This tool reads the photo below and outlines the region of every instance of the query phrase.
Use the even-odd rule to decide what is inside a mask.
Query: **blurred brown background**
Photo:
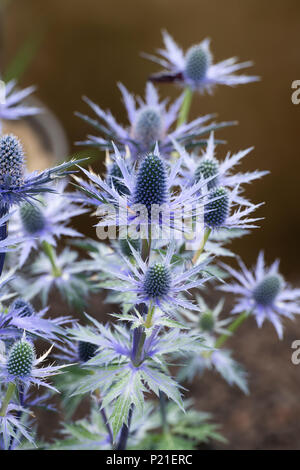
[[[213,96],[198,96],[194,99],[191,117],[217,111],[220,120],[238,119],[240,125],[217,134],[228,141],[228,145],[220,149],[220,157],[228,150],[236,151],[254,145],[256,149],[243,164],[243,170],[270,169],[272,174],[246,188],[248,196],[256,202],[267,201],[258,214],[265,217],[261,229],[235,243],[235,250],[249,263],[253,263],[260,248],[266,249],[268,262],[279,256],[282,260],[282,271],[290,281],[299,282],[299,239],[300,231],[299,208],[299,175],[300,165],[298,145],[300,125],[300,107],[291,103],[291,83],[300,77],[299,33],[300,29],[300,4],[299,0],[197,0],[108,0],[2,0],[1,45],[1,71],[6,69],[23,43],[29,38],[42,37],[42,42],[33,60],[22,76],[20,85],[38,84],[37,97],[54,112],[65,128],[72,153],[77,151],[72,142],[83,138],[90,129],[73,115],[74,110],[87,111],[86,105],[80,101],[83,93],[105,108],[110,108],[120,122],[127,122],[115,82],[121,81],[132,91],[142,95],[147,76],[159,68],[138,56],[141,51],[151,52],[162,45],[161,29],[166,28],[184,49],[208,36],[211,37],[215,60],[221,60],[234,55],[243,60],[253,59],[255,65],[248,73],[261,75],[262,82],[235,88],[219,87]],[[284,341],[280,345],[270,325],[259,336],[254,321],[250,322],[230,344],[236,351],[235,356],[250,372],[252,398],[245,398],[239,390],[232,391],[221,379],[208,373],[208,379],[199,386],[197,382],[192,389],[197,395],[199,407],[206,411],[213,411],[218,421],[222,423],[232,448],[298,448],[300,404],[298,399],[300,383],[299,369],[290,362],[291,342],[300,337],[299,322],[289,323]],[[178,89],[167,86],[160,86],[161,95],[178,96]]]

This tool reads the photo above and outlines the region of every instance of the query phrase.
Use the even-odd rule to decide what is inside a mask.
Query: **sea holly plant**
[[[84,99],[94,113],[94,117],[76,113],[97,132],[79,143],[105,150],[105,171],[101,176],[82,166],[82,160],[68,161],[41,173],[27,174],[22,143],[14,135],[1,135],[0,140],[0,413],[0,448],[9,450],[29,448],[102,450],[147,449],[199,449],[211,441],[226,443],[219,426],[210,421],[212,417],[185,396],[190,381],[205,380],[205,369],[213,370],[232,387],[237,387],[245,394],[251,393],[251,382],[244,367],[235,360],[235,352],[225,347],[225,343],[249,317],[254,316],[260,328],[266,319],[273,324],[281,340],[283,333],[283,318],[292,319],[300,312],[300,289],[293,289],[282,277],[277,260],[268,268],[261,252],[253,270],[248,269],[233,251],[232,242],[263,224],[262,202],[248,200],[245,186],[267,175],[267,171],[237,169],[254,149],[225,154],[217,133],[234,122],[217,123],[211,113],[188,122],[193,92],[211,92],[219,84],[233,86],[257,81],[258,77],[239,74],[250,62],[239,63],[233,58],[214,64],[208,39],[184,51],[164,32],[165,49],[159,49],[159,58],[151,56],[165,70],[149,77],[144,99],[135,96],[119,85],[127,113],[128,125],[119,125],[111,113],[88,99]],[[40,406],[55,413],[52,397],[60,391],[60,407],[63,417],[55,441],[47,442],[35,430],[35,412]],[[171,103],[166,99],[161,99],[154,84],[173,82],[184,88],[183,93]],[[16,106],[30,89],[7,102],[0,116],[8,119],[16,103],[15,118],[33,110]],[[74,219],[90,212],[95,229],[95,238],[87,238]],[[100,313],[101,302],[109,304],[110,313],[104,320]],[[84,400],[86,415],[78,420],[75,413]],[[47,352],[41,356],[36,353],[44,342]],[[238,259],[238,269],[227,260]],[[230,294],[230,309],[224,296]]]

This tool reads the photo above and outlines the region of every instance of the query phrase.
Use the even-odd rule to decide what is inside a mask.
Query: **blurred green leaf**
[[[36,31],[25,40],[23,42],[13,59],[7,67],[4,73],[4,81],[8,82],[13,79],[17,80],[21,80],[20,79],[35,57],[45,35],[45,30],[41,31]]]

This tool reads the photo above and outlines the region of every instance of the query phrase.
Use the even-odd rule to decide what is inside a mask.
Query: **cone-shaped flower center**
[[[30,302],[28,302],[20,298],[18,300],[17,298],[13,304],[13,310],[17,310],[18,312],[18,316],[23,317],[28,317],[34,315],[35,311],[33,307]]]
[[[211,191],[208,199],[220,198],[208,203],[205,208],[205,213],[204,218],[206,225],[212,228],[222,226],[226,221],[226,220],[229,215],[229,197],[228,192],[224,187],[220,187]]]
[[[119,167],[115,162],[111,167],[109,171],[108,178],[108,183],[111,187],[113,186],[117,192],[121,195],[128,195],[130,194],[129,190],[125,185],[119,178],[123,178],[122,172],[121,171]]]
[[[94,358],[97,348],[98,348],[97,345],[88,342],[80,341],[79,340],[78,347],[78,356],[81,362],[86,362],[92,358],[93,356]]]
[[[129,257],[133,256],[132,255],[132,247],[137,251],[139,252],[141,247],[141,241],[140,239],[136,239],[127,238],[123,239],[120,239],[119,243],[120,245],[121,252],[124,256]]]
[[[144,290],[147,295],[151,298],[161,297],[162,296],[167,295],[170,289],[171,285],[171,274],[168,268],[164,265],[160,263],[157,263],[150,267],[149,267],[145,275],[144,286]]]
[[[268,275],[256,286],[253,292],[253,297],[257,304],[264,306],[268,306],[272,305],[275,299],[279,293],[282,287],[282,280],[280,276],[276,275]]]
[[[134,193],[134,204],[144,204],[150,213],[152,205],[161,205],[167,201],[167,176],[164,162],[157,156],[153,154],[149,154],[142,162],[138,171],[136,185]]]
[[[201,45],[195,45],[188,50],[186,54],[185,61],[185,76],[189,79],[198,82],[202,81],[205,77],[209,66],[211,65],[212,59],[210,52]]]
[[[195,181],[197,182],[199,181],[201,177],[205,179],[206,179],[210,178],[214,176],[216,177],[209,181],[207,185],[209,190],[216,187],[218,184],[218,179],[217,175],[219,171],[219,165],[216,159],[204,159],[197,168],[195,172]]]
[[[16,136],[10,135],[4,135],[0,140],[0,185],[6,188],[20,187],[23,183],[24,165],[24,155],[22,146]]]
[[[212,312],[208,311],[204,313],[203,313],[200,318],[200,328],[204,331],[212,331],[214,327],[215,323],[215,321]]]
[[[141,144],[144,149],[150,150],[154,146],[156,142],[162,139],[163,135],[163,124],[162,117],[159,111],[152,107],[145,107],[138,112],[136,120],[133,126],[133,137]]]
[[[9,354],[7,365],[7,371],[11,376],[23,378],[29,376],[31,373],[33,365],[35,358],[34,348],[27,340],[22,340],[15,343],[12,347]]]
[[[25,231],[29,234],[35,234],[42,231],[45,227],[46,223],[46,220],[40,208],[36,205],[26,202],[20,207],[20,215],[23,227]]]

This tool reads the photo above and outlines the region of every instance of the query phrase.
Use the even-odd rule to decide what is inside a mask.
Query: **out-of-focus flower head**
[[[49,377],[60,373],[62,368],[67,366],[50,366],[40,367],[41,363],[44,362],[50,353],[52,347],[44,354],[37,359],[33,343],[26,339],[25,332],[21,339],[17,341],[13,344],[5,358],[1,357],[0,368],[0,376],[3,381],[8,383],[11,382],[18,384],[43,386],[50,389],[58,391],[51,385],[44,381]]]
[[[165,49],[160,49],[157,51],[161,57],[145,54],[145,57],[161,65],[164,69],[163,71],[150,77],[150,80],[157,82],[173,82],[200,92],[208,91],[210,94],[216,85],[224,85],[233,86],[258,81],[259,77],[255,76],[241,75],[236,74],[236,72],[252,65],[252,62],[237,63],[237,58],[231,58],[215,64],[210,50],[210,39],[205,39],[200,44],[190,47],[185,54],[181,49],[167,32],[163,32],[163,38]]]
[[[45,193],[43,197],[39,201],[33,202],[23,202],[10,222],[9,227],[9,233],[13,237],[22,235],[25,239],[21,246],[21,251],[19,263],[21,267],[25,263],[32,250],[36,250],[44,241],[56,247],[56,240],[63,236],[74,237],[81,237],[82,235],[76,230],[68,226],[72,217],[75,217],[87,211],[72,202],[70,194],[64,192],[68,181],[62,181],[55,187],[56,193]]]
[[[192,289],[203,285],[205,281],[209,278],[207,265],[208,267],[209,259],[187,270],[181,263],[180,265],[172,260],[175,250],[175,242],[170,242],[166,253],[153,260],[150,258],[149,262],[144,262],[140,254],[132,246],[132,252],[135,259],[135,265],[127,257],[123,257],[124,265],[124,270],[110,268],[106,269],[113,279],[118,278],[121,282],[116,285],[114,282],[106,283],[107,288],[121,292],[128,293],[132,293],[132,304],[145,304],[149,306],[157,306],[163,311],[172,315],[173,308],[180,307],[193,310],[197,310],[198,306],[193,303],[182,296],[182,294]]]
[[[87,98],[83,99],[92,109],[100,121],[91,118],[78,112],[77,115],[88,123],[101,133],[101,137],[89,135],[87,140],[77,144],[84,145],[95,146],[101,149],[112,149],[112,140],[124,151],[125,146],[129,147],[131,156],[133,160],[144,157],[147,153],[153,151],[156,143],[158,141],[163,157],[169,156],[173,149],[172,139],[175,139],[186,147],[194,147],[202,145],[207,141],[202,139],[206,136],[209,131],[218,129],[233,124],[232,122],[222,123],[216,123],[212,122],[207,124],[213,117],[213,115],[205,115],[194,120],[189,123],[185,123],[172,130],[172,125],[176,122],[183,97],[181,95],[167,110],[167,100],[160,102],[158,94],[154,86],[149,82],[146,87],[146,97],[144,102],[139,96],[136,100],[121,83],[119,86],[122,94],[128,117],[129,123],[129,127],[124,127],[117,123],[109,111],[105,112],[97,105]]]
[[[30,265],[29,269],[24,276],[18,278],[17,282],[14,282],[14,289],[26,300],[30,300],[36,296],[40,298],[43,305],[46,306],[49,294],[51,290],[56,288],[68,304],[79,310],[83,310],[88,296],[93,290],[93,283],[86,275],[81,264],[78,260],[78,253],[66,247],[56,258],[56,269],[54,270],[49,258],[42,252],[35,261]]]
[[[260,328],[265,320],[269,320],[274,326],[280,339],[283,337],[283,331],[282,318],[286,318],[293,319],[295,314],[300,314],[300,289],[293,289],[287,284],[279,273],[279,260],[277,260],[269,267],[265,267],[264,253],[260,252],[256,265],[253,270],[249,270],[240,259],[239,262],[240,272],[224,264],[222,265],[235,280],[236,282],[223,284],[220,288],[224,291],[237,295],[236,303],[232,313],[237,314],[245,311],[255,316],[258,325]]]
[[[7,211],[12,205],[19,205],[24,202],[32,201],[40,194],[56,191],[49,185],[55,179],[65,176],[71,172],[67,170],[74,165],[74,159],[43,171],[40,173],[34,172],[25,176],[25,158],[23,149],[19,139],[15,136],[10,134],[0,137],[0,210],[3,212]],[[78,163],[83,160],[77,160]]]

